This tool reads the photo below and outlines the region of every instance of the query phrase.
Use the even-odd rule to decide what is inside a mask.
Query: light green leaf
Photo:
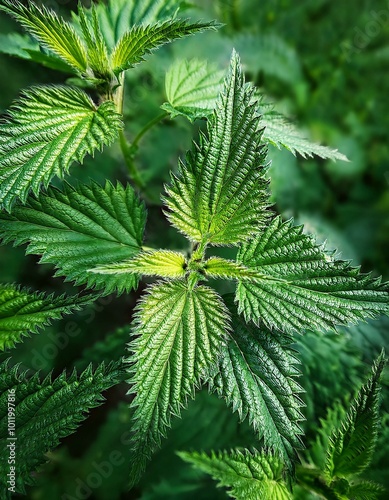
[[[148,54],[162,45],[175,39],[179,38],[209,29],[215,29],[219,26],[214,23],[196,23],[190,24],[184,20],[171,20],[164,22],[146,26],[135,26],[129,31],[125,33],[114,48],[111,58],[112,67],[115,75],[130,68],[143,60],[145,55]]]
[[[293,226],[291,221],[283,223],[277,216],[266,229],[250,242],[242,246],[237,257],[237,261],[250,269],[255,270],[263,276],[252,281],[240,281],[237,286],[236,299],[239,304],[239,312],[244,314],[246,320],[252,320],[257,323],[261,321],[268,327],[286,331],[318,328],[325,329],[338,325],[352,323],[364,318],[375,317],[389,311],[389,284],[382,284],[380,279],[372,278],[370,274],[361,274],[358,268],[352,268],[348,262],[335,260],[334,255],[325,252],[323,246],[317,246],[311,236],[302,233],[302,226]]]
[[[179,278],[185,276],[187,263],[184,255],[178,252],[163,250],[149,251],[140,253],[133,259],[101,266],[90,271],[101,274],[142,274],[146,276],[157,276],[169,278]]]
[[[294,155],[299,154],[304,158],[316,156],[325,159],[349,161],[345,155],[334,149],[314,143],[309,139],[282,115],[271,109],[267,106],[263,106],[261,110],[262,114],[260,121],[261,125],[266,127],[263,133],[263,139],[279,149],[283,147],[287,149]]]
[[[293,355],[291,348],[292,339],[276,331],[272,332],[263,327],[258,328],[251,324],[246,324],[234,306],[232,297],[228,296],[224,298],[232,316],[232,333],[229,337],[227,344],[222,346],[222,352],[218,365],[211,374],[210,386],[233,410],[238,412],[241,421],[247,418],[267,449],[272,448],[291,469],[293,460],[297,459],[296,450],[302,446],[299,436],[303,433],[298,423],[303,417],[300,411],[302,404],[298,396],[303,391],[294,379],[299,373],[295,366],[297,360]]]
[[[379,402],[380,390],[379,379],[386,362],[384,355],[382,353],[373,366],[371,375],[366,383],[361,387],[348,412],[346,417],[341,423],[340,427],[334,430],[330,437],[325,468],[325,472],[329,480],[336,478],[348,478],[363,472],[370,463],[373,456],[377,438],[379,423]]]
[[[37,333],[39,329],[50,324],[52,320],[59,319],[64,315],[80,309],[81,307],[90,303],[97,298],[90,295],[84,296],[65,296],[55,297],[52,295],[47,295],[9,284],[0,284],[0,350],[11,348],[17,343],[21,341],[23,336],[29,336],[30,333]]]
[[[15,461],[16,491],[24,494],[25,485],[32,484],[34,480],[31,474],[39,465],[47,460],[44,454],[59,445],[61,439],[74,432],[80,423],[86,418],[86,414],[90,409],[100,405],[104,399],[100,393],[123,380],[123,368],[120,364],[101,365],[93,372],[91,366],[78,376],[75,371],[68,378],[64,372],[53,381],[50,374],[41,382],[36,374],[29,380],[25,373],[20,373],[17,367],[10,368],[8,362],[3,362],[0,366],[0,445],[2,450],[6,450],[9,443],[9,419],[7,409],[7,402],[12,394],[15,419],[15,440],[17,457]],[[0,485],[6,488],[7,475],[10,471],[8,462],[4,460],[0,463]]]
[[[258,121],[252,97],[254,88],[244,82],[238,57],[235,52],[232,57],[231,66],[215,110],[208,126],[209,139],[201,135],[199,146],[195,145],[194,150],[187,154],[185,165],[181,163],[178,177],[173,176],[171,186],[167,188],[166,204],[169,210],[167,215],[172,224],[193,241],[205,244],[235,244],[247,240],[267,217],[265,209],[268,203],[267,182],[264,177],[266,170],[265,161],[265,152],[261,144],[261,134],[258,130]]]
[[[250,279],[255,278],[258,274],[257,272],[247,268],[244,266],[233,261],[224,259],[219,257],[211,257],[204,263],[204,271],[207,276],[213,278],[238,279]]]
[[[186,406],[187,399],[193,397],[195,389],[207,375],[212,364],[216,362],[225,335],[229,328],[228,311],[217,294],[212,289],[202,286],[190,289],[185,281],[160,282],[152,287],[137,309],[134,332],[137,337],[130,346],[132,353],[130,360],[134,364],[131,369],[133,387],[131,393],[136,394],[132,404],[134,410],[133,421],[133,446],[130,483],[134,484],[138,481],[147,461],[166,433],[173,415],[179,415],[182,407]]]
[[[42,184],[46,186],[55,175],[62,177],[68,170],[73,161],[82,162],[86,154],[93,154],[96,149],[101,150],[104,144],[109,144],[113,142],[122,126],[120,116],[116,113],[114,103],[107,101],[97,107],[86,93],[78,89],[64,86],[50,86],[46,87],[36,87],[25,91],[23,95],[10,109],[4,122],[0,124],[0,203],[9,211],[12,203],[17,198],[25,201],[31,188],[36,195]]]
[[[185,461],[190,463],[195,467],[208,474],[219,481],[217,486],[230,488],[227,492],[230,497],[239,500],[292,500],[293,497],[286,484],[283,475],[283,464],[281,460],[269,454],[259,453],[256,449],[251,452],[247,450],[233,450],[229,452],[225,451],[216,453],[212,451],[210,455],[194,452],[179,452],[178,455]]]
[[[38,6],[34,2],[28,1],[27,7],[17,0],[0,0],[0,10],[9,14],[19,22],[27,32],[36,38],[39,43],[54,53],[75,70],[79,73],[84,73],[87,69],[87,57],[85,48],[73,27],[57,15],[53,10]]]
[[[161,21],[174,18],[180,7],[185,2],[178,0],[143,0],[140,2],[137,0],[108,0],[107,4],[99,3],[96,7],[97,15],[102,32],[108,46],[111,50],[126,32],[132,27],[136,25],[142,25],[144,26],[154,24]]]
[[[37,199],[30,198],[25,206],[16,205],[11,215],[0,212],[0,235],[5,243],[13,241],[17,245],[28,243],[27,253],[42,255],[40,263],[53,263],[57,267],[56,275],[66,276],[67,281],[103,289],[105,293],[128,291],[137,286],[137,277],[128,275],[104,276],[88,272],[92,267],[131,258],[140,251],[146,217],[144,205],[138,200],[133,190],[129,185],[125,188],[119,184],[115,187],[107,182],[104,188],[94,183],[90,186],[79,185],[76,189],[65,183],[62,191],[55,188],[49,189],[47,193],[41,193]]]
[[[206,61],[195,59],[189,61],[185,60],[176,60],[166,74],[165,86],[168,102],[164,103],[161,107],[170,114],[171,118],[181,115],[187,117],[192,123],[195,119],[207,117],[212,114],[215,107],[217,98],[221,91],[224,73]]]

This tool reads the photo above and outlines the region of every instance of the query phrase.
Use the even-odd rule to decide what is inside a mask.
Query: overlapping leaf
[[[10,32],[12,33],[0,34],[0,52],[9,55],[23,59],[30,60],[41,64],[51,69],[64,72],[68,74],[74,72],[73,68],[66,63],[54,53],[40,50],[39,44],[27,35],[23,35],[15,32]]]
[[[217,25],[213,23],[195,23],[191,24],[184,20],[170,20],[161,23],[145,26],[135,26],[129,31],[124,34],[115,47],[112,54],[112,69],[117,74],[132,67],[143,60],[145,55],[162,45],[175,39],[209,29],[216,29]]]
[[[112,49],[120,39],[132,26],[139,25],[151,25],[169,18],[172,19],[184,2],[179,0],[144,0],[140,2],[136,0],[108,0],[107,5],[100,3],[96,6],[97,15],[103,35],[109,48]]]
[[[110,264],[93,269],[93,272],[101,274],[139,274],[147,276],[158,276],[168,278],[177,278],[184,277],[186,272],[186,259],[182,253],[164,250],[152,251],[139,253],[137,256],[130,260]]]
[[[251,281],[239,281],[236,296],[239,306],[239,312],[244,314],[247,320],[261,321],[268,327],[283,330],[298,330],[313,328],[325,329],[338,325],[352,323],[364,318],[373,317],[389,311],[389,287],[378,279],[373,278],[368,274],[361,274],[358,268],[352,268],[348,262],[337,260],[314,242],[311,237],[302,233],[302,227],[294,227],[291,221],[283,223],[277,216],[268,227],[249,243],[243,245],[238,254],[238,262],[264,275]]]
[[[206,375],[212,365],[217,359],[224,336],[228,328],[228,312],[218,295],[211,289],[200,285],[191,290],[185,281],[160,282],[151,288],[148,295],[138,307],[134,331],[138,336],[131,345],[132,354],[130,360],[136,364],[131,369],[134,386],[132,391],[136,396],[132,404],[134,409],[133,440],[133,454],[131,472],[131,485],[137,481],[145,466],[146,461],[160,442],[170,424],[172,414],[177,416],[189,397],[193,397],[195,388]]]
[[[167,188],[166,204],[169,210],[167,215],[170,221],[192,241],[213,244],[235,244],[249,239],[266,217],[265,209],[268,202],[265,175],[265,152],[261,144],[261,134],[258,130],[258,120],[252,99],[253,87],[245,83],[237,55],[233,53],[230,70],[208,127],[209,138],[201,136],[199,146],[195,145],[194,150],[186,155],[186,165],[180,164],[179,177],[173,176],[171,186]]]
[[[331,500],[339,500],[345,498],[356,500],[374,500],[381,497],[384,489],[378,484],[357,477],[366,469],[373,457],[376,444],[379,424],[379,378],[386,361],[383,352],[379,357],[373,366],[371,375],[366,383],[362,387],[353,401],[348,411],[338,402],[333,409],[329,410],[326,419],[321,421],[321,427],[314,443],[307,464],[297,466],[296,472],[297,480],[301,488],[307,491],[316,493],[321,497]]]
[[[11,107],[5,120],[0,125],[0,203],[9,211],[12,203],[17,198],[25,201],[30,190],[37,194],[42,184],[47,185],[54,176],[62,177],[68,170],[73,161],[82,162],[86,154],[93,154],[96,149],[101,150],[104,144],[110,144],[116,137],[122,125],[119,117],[112,102],[105,102],[97,107],[85,92],[77,89],[63,86],[50,86],[46,87],[36,87],[24,92],[23,97]]]
[[[210,455],[194,452],[179,452],[178,455],[184,460],[204,472],[211,475],[214,479],[219,481],[217,486],[230,488],[227,492],[230,497],[239,500],[257,499],[262,500],[292,500],[293,496],[286,484],[283,477],[283,464],[281,460],[274,456],[256,451],[242,450],[232,450],[229,452],[225,451],[216,453],[212,451]]]
[[[103,82],[110,82],[113,76],[110,65],[107,46],[100,27],[96,9],[93,3],[91,11],[92,11],[91,20],[90,20],[82,6],[79,4],[78,15],[80,25],[87,49],[88,63],[93,72],[93,79],[95,79],[97,83]]]
[[[123,378],[123,368],[120,364],[101,365],[93,372],[90,366],[78,376],[74,371],[68,378],[65,373],[53,380],[50,374],[41,382],[36,374],[30,380],[25,373],[20,373],[16,367],[10,368],[8,362],[3,362],[0,367],[0,444],[5,451],[10,443],[16,444],[15,474],[16,478],[16,492],[24,492],[24,486],[33,482],[31,474],[38,466],[46,460],[44,454],[57,446],[62,438],[74,432],[78,426],[86,417],[86,413],[91,409],[99,405],[103,401],[102,392],[112,386],[120,382]],[[0,484],[6,489],[7,475],[10,471],[8,462],[4,459],[0,465]],[[9,402],[11,393],[15,420],[15,429],[9,427],[9,421],[7,399]],[[17,439],[10,442],[9,437]],[[10,435],[10,430],[15,433]]]
[[[310,140],[282,115],[273,110],[268,106],[265,105],[260,108],[262,113],[260,121],[261,125],[265,127],[263,135],[263,139],[279,149],[283,147],[289,150],[293,155],[300,154],[303,158],[312,157],[315,155],[321,158],[326,159],[348,161],[347,157],[337,150],[315,143]]]
[[[342,422],[340,427],[333,432],[329,440],[325,472],[328,478],[332,479],[336,477],[345,478],[359,474],[364,471],[372,459],[377,438],[379,422],[379,398],[380,392],[379,379],[386,362],[384,355],[382,354],[375,363],[370,377],[360,390],[357,396],[351,405],[346,417]]]
[[[137,285],[137,277],[133,275],[104,276],[88,272],[91,268],[134,257],[139,251],[141,246],[146,216],[144,206],[137,198],[133,190],[129,185],[125,188],[119,184],[115,187],[107,182],[104,188],[94,183],[89,186],[80,184],[76,189],[65,183],[62,191],[52,187],[45,193],[41,193],[38,198],[30,198],[25,206],[16,205],[11,215],[4,213],[0,214],[0,235],[5,243],[13,241],[15,245],[28,244],[28,253],[42,255],[41,262],[54,264],[57,269],[56,275],[65,276],[69,280],[92,287],[103,289],[107,294],[115,290],[120,293],[129,290]]]
[[[292,460],[296,459],[296,449],[302,447],[299,436],[303,433],[297,422],[303,419],[300,409],[302,404],[297,394],[303,391],[294,379],[299,373],[295,366],[297,359],[293,356],[290,346],[292,340],[276,331],[272,332],[263,327],[258,328],[251,324],[247,325],[237,313],[232,297],[226,297],[226,303],[232,314],[232,333],[229,337],[227,344],[223,345],[220,360],[210,380],[210,387],[232,407],[233,411],[237,411],[241,420],[248,419],[260,438],[263,438],[265,447],[272,448],[290,468]]]
[[[49,324],[52,320],[61,318],[63,315],[79,309],[92,301],[92,296],[64,296],[56,297],[35,292],[12,285],[0,285],[0,351],[14,346],[15,343],[21,341],[22,336],[37,332],[41,328]]]
[[[382,496],[385,492],[384,488],[377,484],[369,481],[362,481],[351,484],[348,493],[349,497],[355,500],[376,500],[383,497]]]
[[[169,70],[166,75],[165,85],[168,102],[160,106],[174,118],[179,115],[185,116],[191,121],[200,118],[209,118],[212,114],[218,96],[222,88],[222,81],[221,72],[204,61],[194,59],[189,61],[183,60],[176,61]],[[284,116],[274,110],[272,106],[264,102],[259,95],[260,126],[265,127],[262,137],[264,141],[280,149],[283,147],[289,150],[294,155],[299,154],[304,158],[316,156],[326,159],[348,161],[347,157],[337,150],[316,143],[310,140],[292,123]]]
[[[173,64],[166,74],[165,87],[168,102],[164,103],[161,107],[170,114],[172,118],[181,115],[186,116],[189,120],[193,121],[198,118],[202,118],[210,116],[215,108],[217,97],[222,89],[223,71],[218,71],[215,66],[210,64],[206,61],[195,59],[190,60],[179,60],[173,63]]]
[[[48,49],[53,52],[78,73],[84,73],[87,69],[87,56],[85,47],[73,27],[57,15],[53,10],[38,6],[33,2],[29,1],[26,6],[17,0],[0,0],[0,10],[6,12],[16,19],[26,30],[29,33],[36,38],[38,42]]]

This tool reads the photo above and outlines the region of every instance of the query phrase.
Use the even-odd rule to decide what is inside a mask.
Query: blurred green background
[[[389,78],[389,5],[388,1],[278,0],[235,0],[209,2],[196,0],[186,12],[187,17],[220,20],[225,26],[217,32],[205,33],[165,46],[127,75],[125,116],[127,133],[133,136],[151,119],[160,113],[159,106],[165,101],[164,74],[176,57],[207,59],[226,69],[233,46],[239,51],[247,77],[276,105],[276,109],[293,118],[312,139],[338,149],[349,157],[349,163],[297,158],[286,151],[269,150],[272,195],[276,210],[286,218],[293,217],[346,259],[389,280]],[[50,453],[51,462],[43,467],[28,495],[32,499],[88,498],[102,500],[131,499],[208,499],[227,498],[223,490],[216,490],[212,481],[180,461],[173,452],[179,449],[216,449],[255,445],[254,437],[246,425],[241,425],[216,397],[203,392],[176,423],[161,451],[157,453],[138,489],[126,493],[126,438],[129,427],[129,417],[125,399],[126,388],[124,384],[106,392],[107,403],[94,410],[76,433],[63,441],[62,446]],[[383,347],[388,347],[389,320],[384,319],[341,331],[339,335],[310,332],[296,340],[296,348],[300,353],[303,375],[300,381],[305,390],[306,446],[311,451],[319,421],[336,400],[347,401],[362,381],[370,363]],[[101,298],[94,307],[66,318],[3,355],[35,371],[58,373],[73,366],[82,369],[90,362],[117,359],[123,354],[128,337],[133,305],[143,290],[143,285],[130,296]],[[159,245],[165,248],[183,248],[183,240],[170,228],[162,215],[159,196],[179,158],[188,149],[204,123],[192,125],[182,117],[172,121],[166,120],[151,131],[140,144],[136,162],[147,180],[150,197],[146,245]],[[39,264],[37,257],[24,255],[24,249],[0,246],[1,281],[18,283],[47,292],[75,292],[75,287],[53,276],[53,267]],[[0,113],[4,112],[23,87],[44,83],[64,83],[69,76],[0,53]],[[91,178],[101,182],[106,178],[126,182],[126,170],[117,145],[71,169],[73,178],[85,181]],[[385,374],[383,381],[382,429],[374,461],[365,476],[386,485],[388,489],[381,498],[389,498],[389,418],[388,378]],[[76,7],[76,1],[56,0],[41,3],[66,16]],[[0,34],[6,34],[19,28],[5,16],[0,14]],[[106,465],[115,450],[123,459],[120,464]],[[297,491],[296,498],[315,498]],[[227,286],[218,284],[221,292],[228,290]]]

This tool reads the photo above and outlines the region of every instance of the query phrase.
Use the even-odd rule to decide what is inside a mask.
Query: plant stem
[[[124,73],[122,73],[118,78],[119,83],[113,95],[113,99],[116,106],[116,110],[119,114],[123,115],[124,90],[124,86],[125,82],[124,77]]]
[[[149,130],[155,125],[157,124],[165,118],[168,114],[167,112],[164,112],[159,115],[148,122],[143,128],[136,136],[132,143],[132,148],[136,147],[140,140],[147,132]]]
[[[138,188],[142,190],[145,186],[145,185],[136,166],[134,162],[133,156],[133,152],[132,148],[128,143],[123,130],[120,130],[119,137],[120,145],[124,160],[128,169],[130,177],[134,183]]]
[[[128,142],[126,138],[125,134],[122,129],[119,134],[119,138],[121,150],[125,162],[131,179],[138,189],[142,190],[145,186],[140,174],[134,162],[133,148]],[[114,100],[116,107],[117,112],[123,115],[124,91],[124,86],[125,82],[124,73],[119,76],[119,84],[114,94]]]
[[[120,132],[120,142],[122,153],[124,158],[130,175],[133,181],[138,188],[142,190],[145,186],[140,174],[135,165],[134,160],[134,155],[137,149],[137,146],[142,137],[155,125],[164,119],[168,114],[167,112],[164,112],[159,115],[148,122],[136,136],[132,143],[130,145],[127,141],[123,131]],[[123,91],[122,93],[122,103],[123,101]]]

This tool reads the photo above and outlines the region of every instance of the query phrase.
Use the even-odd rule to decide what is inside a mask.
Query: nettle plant
[[[246,499],[291,499],[294,481],[326,498],[375,498],[380,487],[357,478],[371,460],[378,429],[378,380],[384,364],[384,354],[377,361],[369,378],[336,429],[329,429],[323,444],[323,461],[319,465],[302,459],[301,407],[298,362],[292,347],[294,334],[309,329],[330,329],[388,312],[389,286],[334,256],[290,220],[285,222],[271,210],[266,145],[284,146],[294,153],[344,160],[340,153],[311,143],[263,101],[253,85],[245,82],[238,55],[233,52],[227,75],[200,61],[177,61],[166,75],[167,102],[162,106],[167,115],[207,119],[207,128],[172,175],[162,200],[167,219],[188,241],[187,251],[143,247],[146,207],[130,184],[63,184],[61,188],[48,186],[55,176],[62,178],[72,164],[119,138],[130,179],[142,196],[144,184],[136,167],[136,143],[129,144],[123,130],[123,105],[125,72],[143,60],[144,55],[173,39],[218,27],[215,23],[191,22],[177,18],[180,1],[111,1],[85,9],[81,4],[71,23],[35,3],[1,0],[0,9],[14,17],[33,38],[9,37],[9,52],[75,74],[74,85],[38,86],[24,91],[0,123],[0,233],[3,243],[27,244],[27,253],[41,255],[41,262],[55,265],[55,274],[91,290],[77,295],[54,297],[9,284],[0,287],[0,343],[3,350],[13,348],[24,336],[39,330],[52,320],[92,302],[105,293],[127,293],[136,288],[141,276],[157,277],[137,304],[127,351],[120,360],[77,374],[31,378],[8,360],[0,366],[2,452],[7,446],[6,400],[9,389],[16,389],[16,434],[18,438],[15,491],[24,492],[48,451],[54,447],[85,418],[85,412],[102,401],[101,392],[127,379],[131,398],[132,429],[129,483],[135,485],[168,429],[198,388],[207,386],[253,427],[258,439],[251,450],[214,451],[211,455],[182,451],[181,456],[229,487],[231,497]],[[236,293],[221,296],[205,283],[212,278],[236,282]],[[211,253],[214,246],[236,247],[236,258],[230,261]],[[1,465],[2,479],[7,475],[7,464]]]

